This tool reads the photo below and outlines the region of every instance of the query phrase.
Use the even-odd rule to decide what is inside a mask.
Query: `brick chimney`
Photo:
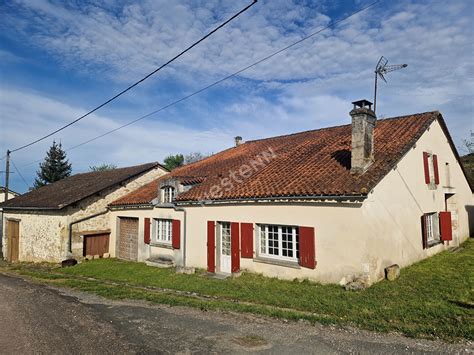
[[[353,102],[354,107],[350,112],[352,119],[352,138],[351,161],[351,174],[363,174],[374,161],[374,130],[376,123],[376,116],[372,109],[372,103],[366,100],[361,100]]]
[[[235,139],[235,145],[236,147],[242,144],[242,138],[241,136],[237,136],[233,139]]]

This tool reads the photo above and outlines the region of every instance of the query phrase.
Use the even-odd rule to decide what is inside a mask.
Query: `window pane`
[[[231,255],[231,238],[230,223],[221,223],[221,239],[222,247],[221,247],[223,256],[224,255],[229,256]]]
[[[263,255],[264,254],[266,253],[267,239],[268,241],[267,237],[266,226],[262,225],[260,231],[260,251]]]
[[[293,257],[293,228],[291,227],[287,227],[283,226],[282,229],[282,256],[289,257]]]
[[[278,256],[279,254],[279,245],[278,230],[278,226],[268,226],[268,252],[269,254]]]
[[[172,222],[171,220],[161,219],[155,219],[155,241],[160,242],[171,242],[172,238]]]

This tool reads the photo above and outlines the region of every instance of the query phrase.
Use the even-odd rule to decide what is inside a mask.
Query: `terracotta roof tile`
[[[117,200],[110,204],[116,206],[125,205],[137,205],[148,204],[157,197],[158,185],[161,178],[153,181],[147,184]]]
[[[366,195],[393,167],[412,146],[435,119],[442,119],[440,113],[436,111],[406,116],[377,120],[374,136],[375,161],[365,173],[360,176],[350,174],[351,154],[351,124],[326,128],[259,140],[249,141],[239,146],[225,150],[203,160],[175,169],[164,178],[176,177],[183,182],[188,181],[200,182],[187,191],[178,195],[176,201],[196,201],[209,199],[212,186],[221,186],[222,179],[227,178],[234,172],[238,171],[243,165],[250,165],[265,153],[275,152],[275,158],[253,170],[251,176],[222,189],[222,194],[211,199],[218,200],[285,197],[296,196]],[[149,184],[125,197],[121,200],[137,203],[149,202],[156,197],[158,181],[155,185]]]

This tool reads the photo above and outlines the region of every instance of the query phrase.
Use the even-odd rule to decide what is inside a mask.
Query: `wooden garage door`
[[[85,235],[84,237],[83,256],[90,255],[95,256],[93,255],[98,255],[102,257],[104,253],[109,253],[109,239],[110,233],[100,233],[102,234]]]
[[[8,251],[7,260],[11,262],[16,262],[19,258],[19,221],[7,220],[7,233],[8,247]]]
[[[119,224],[119,240],[118,251],[119,249],[118,257],[122,259],[131,260],[136,261],[138,252],[138,234],[139,222],[138,218],[121,217]]]

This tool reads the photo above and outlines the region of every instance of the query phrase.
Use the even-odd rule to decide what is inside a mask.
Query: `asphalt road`
[[[61,354],[184,353],[242,353],[255,352],[279,354],[302,354],[306,353],[325,354],[348,353],[398,354],[403,353],[473,353],[472,344],[451,344],[422,340],[416,340],[390,334],[380,334],[351,329],[341,329],[319,325],[313,326],[305,322],[286,322],[247,315],[217,312],[208,312],[182,307],[157,306],[142,302],[111,301],[92,295],[35,284],[21,279],[0,274],[0,354],[27,354],[38,353]]]

